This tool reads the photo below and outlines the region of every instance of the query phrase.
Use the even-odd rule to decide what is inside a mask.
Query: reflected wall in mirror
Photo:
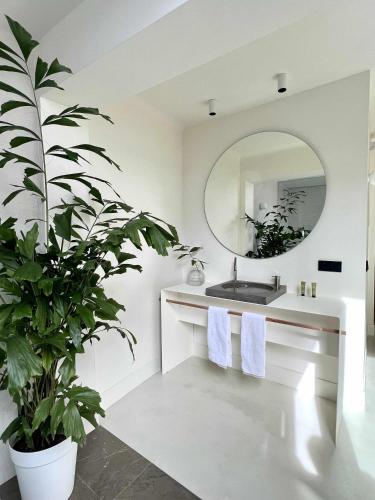
[[[302,140],[288,133],[276,132],[262,132],[241,139],[222,154],[213,167],[207,182],[205,194],[205,210],[208,223],[214,235],[221,244],[234,253],[252,258],[268,258],[282,254],[292,249],[308,236],[318,221],[324,206],[326,194],[326,183],[324,170],[320,161],[315,152]]]

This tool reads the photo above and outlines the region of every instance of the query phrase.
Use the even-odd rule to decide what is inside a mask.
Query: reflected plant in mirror
[[[234,144],[222,154],[214,165],[207,181],[205,193],[205,211],[208,224],[216,239],[225,247],[236,254],[251,258],[268,258],[280,255],[296,247],[310,234],[318,222],[325,204],[326,190],[326,182],[323,167],[316,153],[302,140],[290,134],[281,132],[260,132],[244,138]]]
[[[284,253],[295,246],[309,234],[309,231],[302,226],[296,228],[288,223],[290,217],[298,215],[298,205],[304,203],[305,191],[291,191],[284,188],[284,196],[280,198],[280,203],[272,206],[273,210],[266,213],[263,220],[257,220],[245,213],[245,217],[251,229],[249,231],[254,231],[255,245],[254,243],[255,251],[249,250],[247,257],[258,258],[266,258],[276,256]]]
[[[203,271],[205,266],[207,263],[199,258],[198,255],[203,249],[203,247],[197,246],[192,247],[188,245],[180,245],[173,249],[179,254],[176,260],[183,260],[181,259],[189,260],[192,267],[188,275],[187,280],[187,284],[199,286],[203,284],[205,280],[205,276]]]

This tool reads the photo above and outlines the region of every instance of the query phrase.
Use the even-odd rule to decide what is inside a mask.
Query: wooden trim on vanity
[[[341,331],[337,329],[325,328],[326,327],[315,326],[297,322],[293,322],[285,320],[269,317],[265,317],[266,321],[268,322],[280,324],[297,327],[310,330],[318,331],[323,333],[338,334],[345,335],[346,333],[345,331]],[[204,310],[208,310],[208,306],[170,299],[166,299],[166,302],[168,303]],[[242,312],[235,311],[229,310],[228,313],[235,316],[241,316]]]

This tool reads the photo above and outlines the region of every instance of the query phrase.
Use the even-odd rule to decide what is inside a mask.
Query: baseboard
[[[106,390],[101,392],[102,402],[102,407],[106,410],[122,398],[129,392],[144,382],[149,378],[160,371],[160,358],[156,358],[143,366],[132,372],[125,378]]]

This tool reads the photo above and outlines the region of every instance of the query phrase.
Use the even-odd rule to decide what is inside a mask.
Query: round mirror
[[[326,183],[324,170],[318,157],[310,147],[300,139],[287,133],[275,132],[262,132],[244,138],[233,145],[222,154],[213,167],[207,182],[205,194],[205,210],[208,223],[216,239],[228,249],[237,254],[251,258],[268,258],[282,254],[292,249],[306,238],[317,224],[324,206],[326,194]]]

